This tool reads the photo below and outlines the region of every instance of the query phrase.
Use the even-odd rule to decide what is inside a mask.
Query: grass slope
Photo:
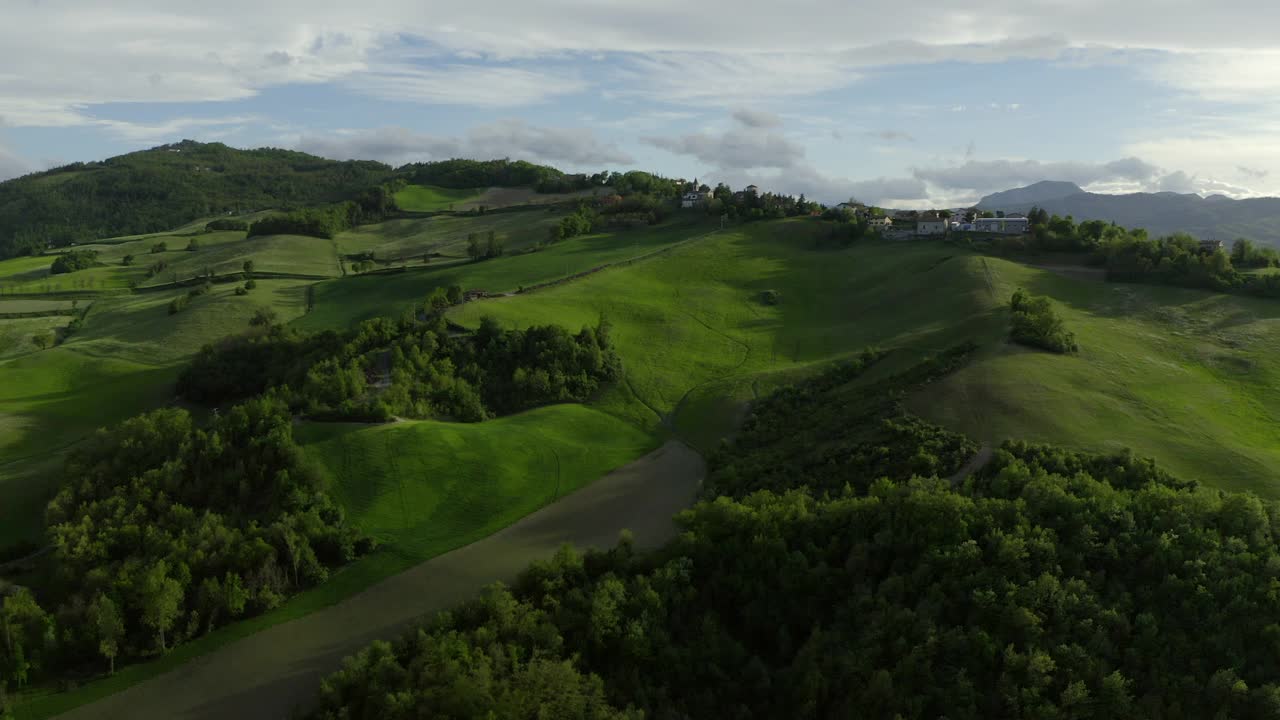
[[[419,304],[433,288],[457,284],[469,289],[481,289],[491,292],[515,291],[521,286],[550,281],[606,264],[620,262],[652,252],[707,232],[711,227],[698,219],[684,218],[656,227],[584,236],[564,241],[532,253],[507,256],[482,262],[441,265],[402,273],[353,276],[316,285],[316,310],[297,324],[305,330],[345,328],[365,319],[382,316],[395,317],[412,305]],[[510,217],[527,217],[529,213],[512,213]]]
[[[1060,356],[1000,343],[989,346],[966,368],[934,386],[910,403],[917,412],[977,438],[995,441],[1009,437],[1051,442],[1071,448],[1102,451],[1128,447],[1141,455],[1153,456],[1176,475],[1229,489],[1245,489],[1280,498],[1280,446],[1275,429],[1280,418],[1280,303],[1173,288],[1082,281],[1000,260],[987,259],[995,289],[1005,299],[1018,285],[1051,298],[1082,346],[1078,355]]]
[[[298,435],[309,455],[325,466],[333,493],[356,525],[382,542],[385,550],[414,563],[490,533],[656,447],[656,440],[642,430],[597,410],[579,405],[556,405],[475,425],[418,420],[384,425],[306,424]]]
[[[395,194],[394,198],[398,207],[402,210],[413,212],[429,212],[453,209],[454,205],[478,198],[483,192],[479,189],[455,189],[424,185],[409,185]]]
[[[976,334],[990,339],[998,331],[993,299],[982,276],[956,269],[970,259],[948,257],[935,245],[862,245],[846,251],[813,250],[812,235],[824,228],[808,219],[748,226],[721,233],[629,267],[608,270],[572,283],[522,296],[465,304],[452,317],[470,326],[487,314],[516,328],[551,321],[575,328],[608,317],[627,370],[626,385],[603,400],[605,407],[640,424],[651,426],[667,416],[684,437],[705,449],[732,426],[744,401],[778,383],[780,371],[801,370],[878,343],[928,352]],[[778,291],[782,301],[769,306],[759,299],[764,290]]]
[[[474,232],[484,239],[492,231],[508,252],[524,249],[546,239],[548,227],[558,223],[566,212],[536,211],[493,213],[480,216],[457,216],[443,215],[426,218],[403,218],[359,227],[339,235],[337,241],[339,251],[344,254],[372,252],[379,261],[398,261],[402,259],[413,265],[421,264],[423,254],[429,253],[444,256],[431,262],[451,259],[466,259],[468,236]]]

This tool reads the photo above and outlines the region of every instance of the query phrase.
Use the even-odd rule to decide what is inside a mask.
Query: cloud
[[[1159,168],[1136,157],[1129,157],[1106,163],[1064,162],[1044,162],[1033,160],[968,160],[960,165],[938,168],[917,168],[913,170],[913,176],[929,184],[953,193],[959,191],[981,195],[1046,180],[1074,182],[1082,186],[1119,182],[1143,185],[1149,184],[1159,173]]]
[[[497,108],[530,105],[581,92],[587,88],[585,81],[571,75],[509,67],[452,64],[443,67],[427,68],[406,65],[376,68],[370,72],[353,75],[346,83],[353,91],[385,100]]]
[[[660,52],[622,57],[623,68],[616,73],[617,84],[609,90],[608,96],[630,99],[697,105],[722,106],[813,95],[845,87],[857,81],[859,76],[833,55],[769,53],[731,54],[719,53]]]
[[[1238,165],[1237,168],[1240,174],[1255,180],[1263,180],[1271,173],[1268,170],[1240,165]]]
[[[115,120],[93,120],[92,124],[105,128],[114,136],[127,141],[140,144],[162,144],[195,133],[206,139],[215,139],[226,136],[248,124],[260,122],[260,118],[252,116],[232,116],[208,118],[184,117],[174,118],[156,123],[144,123]]]
[[[789,140],[778,132],[750,129],[736,128],[720,134],[692,134],[676,137],[642,137],[643,142],[675,154],[692,156],[707,164],[720,169],[787,168],[795,166],[806,154],[802,146]]]
[[[474,127],[463,137],[445,137],[416,132],[402,127],[388,127],[360,130],[345,130],[322,134],[305,134],[291,144],[305,152],[336,159],[375,159],[394,165],[459,157],[489,158],[508,157],[572,168],[590,168],[605,165],[621,165],[633,162],[632,157],[612,143],[601,141],[588,129],[552,128],[531,126],[519,120],[509,119]]]
[[[4,145],[0,143],[0,181],[9,179],[23,175],[32,171],[33,169],[28,163],[10,150]]]
[[[738,187],[748,184],[756,184],[774,191],[795,195],[803,194],[808,198],[829,204],[833,204],[855,198],[860,202],[891,207],[927,207],[929,187],[922,181],[914,177],[886,178],[859,180],[829,176],[808,165],[799,165],[781,172],[769,175],[753,174],[734,174],[729,177],[732,186]]]
[[[632,157],[613,144],[597,140],[590,130],[578,129],[533,127],[520,120],[504,120],[492,124],[479,126],[469,132],[468,150],[480,157],[526,157],[547,162],[562,163],[575,167],[628,164],[634,161]]]
[[[914,136],[906,132],[894,130],[881,130],[877,131],[869,131],[868,135],[890,143],[898,141],[913,142],[916,140]]]
[[[732,115],[734,120],[746,127],[751,128],[766,129],[780,127],[783,123],[782,118],[776,114],[765,111],[761,111],[742,108],[734,111]]]

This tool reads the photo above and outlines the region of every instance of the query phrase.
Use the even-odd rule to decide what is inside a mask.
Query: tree
[[[468,238],[467,253],[472,261],[480,260],[484,255],[484,250],[481,245],[478,237],[475,233],[471,233]]]
[[[464,293],[462,287],[458,285],[451,285],[446,290],[446,297],[450,305],[455,305],[461,303],[464,298]]]
[[[168,565],[164,560],[160,560],[144,573],[140,585],[140,601],[142,609],[142,622],[157,632],[161,653],[167,652],[165,634],[179,614],[184,593],[178,581],[170,577]]]
[[[150,252],[154,254],[163,253],[168,250],[167,242],[161,241],[161,242],[154,244],[151,249]]]
[[[113,600],[104,594],[100,594],[96,600],[89,606],[89,616],[92,627],[96,632],[99,653],[109,661],[109,674],[114,675],[114,663],[119,651],[119,645],[125,634],[124,624],[119,609]]]
[[[242,267],[244,273],[246,277],[251,276],[254,271],[255,266],[253,259],[248,259],[243,262]]]
[[[32,336],[31,341],[40,351],[46,349],[54,344],[55,338],[53,334],[49,332],[39,333]]]
[[[122,259],[122,265],[127,266],[131,266],[134,262],[135,256],[131,254],[126,254]]]
[[[256,327],[270,327],[278,323],[278,315],[274,309],[268,308],[260,308],[250,320],[250,325]]]
[[[194,252],[200,250],[200,244],[198,238],[193,237],[189,241],[188,245],[186,248],[187,251]]]

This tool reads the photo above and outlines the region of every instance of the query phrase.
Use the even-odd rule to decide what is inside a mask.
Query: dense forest
[[[338,203],[297,210],[288,213],[272,215],[250,224],[247,228],[249,237],[264,235],[289,234],[331,239],[339,233],[362,224],[379,222],[394,214],[398,209],[393,195],[406,184],[401,178],[359,191],[353,199]],[[210,226],[220,222],[215,220]]]
[[[296,411],[315,418],[382,421],[398,416],[421,418],[445,417],[470,423],[550,403],[584,401],[621,375],[621,361],[611,343],[609,325],[605,321],[574,334],[554,325],[505,330],[486,318],[474,334],[452,333],[436,311],[442,306],[430,297],[421,316],[415,311],[396,321],[376,318],[349,332],[302,335],[277,326],[259,335],[231,339],[203,348],[179,379],[178,390],[184,397],[206,404],[219,404],[270,391]]]
[[[293,151],[277,149],[237,150],[221,144],[186,141],[96,162],[78,163],[0,183],[0,259],[43,250],[47,245],[62,246],[108,237],[170,230],[196,218],[231,212],[240,213],[279,207],[299,207],[344,200],[391,178],[391,168],[380,163],[361,161],[336,162]]]
[[[14,688],[50,678],[113,670],[117,661],[148,657],[235,619],[274,608],[293,592],[326,580],[330,570],[369,550],[371,544],[344,522],[341,509],[331,502],[292,439],[292,417],[284,403],[260,398],[235,406],[201,428],[184,409],[160,409],[99,432],[67,457],[62,488],[48,506],[46,519],[53,548],[53,576],[43,583],[40,602],[25,588],[6,596],[0,608],[0,678]]]
[[[1007,443],[984,469],[954,488],[938,477],[919,477],[911,463],[842,463],[831,447],[856,448],[869,429],[814,421],[823,436],[811,443],[782,431],[809,414],[837,420],[851,398],[881,393],[859,379],[871,354],[814,382],[780,392],[756,407],[743,435],[711,463],[717,497],[678,517],[684,532],[660,551],[637,553],[626,538],[611,551],[581,555],[569,549],[528,569],[512,587],[495,586],[471,603],[437,617],[394,643],[376,642],[323,683],[318,718],[514,717],[601,718],[1140,718],[1275,717],[1280,711],[1280,664],[1274,651],[1280,559],[1274,535],[1280,507],[1250,495],[1205,490],[1128,454],[1089,456],[1045,446]],[[942,447],[967,450],[934,431],[886,436],[886,458],[907,458]],[[924,379],[955,364],[944,356],[915,371]],[[888,397],[912,379],[910,373],[889,381]]]

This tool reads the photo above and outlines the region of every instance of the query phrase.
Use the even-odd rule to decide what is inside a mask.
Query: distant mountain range
[[[977,205],[979,209],[1024,212],[1036,205],[1058,215],[1071,215],[1077,220],[1106,220],[1128,227],[1144,227],[1153,236],[1169,235],[1175,232],[1185,232],[1201,238],[1228,241],[1242,237],[1280,248],[1280,198],[1259,198],[1236,200],[1221,195],[1205,196],[1167,192],[1112,195],[1087,192],[1072,182],[1043,181],[1035,184],[986,196]]]

